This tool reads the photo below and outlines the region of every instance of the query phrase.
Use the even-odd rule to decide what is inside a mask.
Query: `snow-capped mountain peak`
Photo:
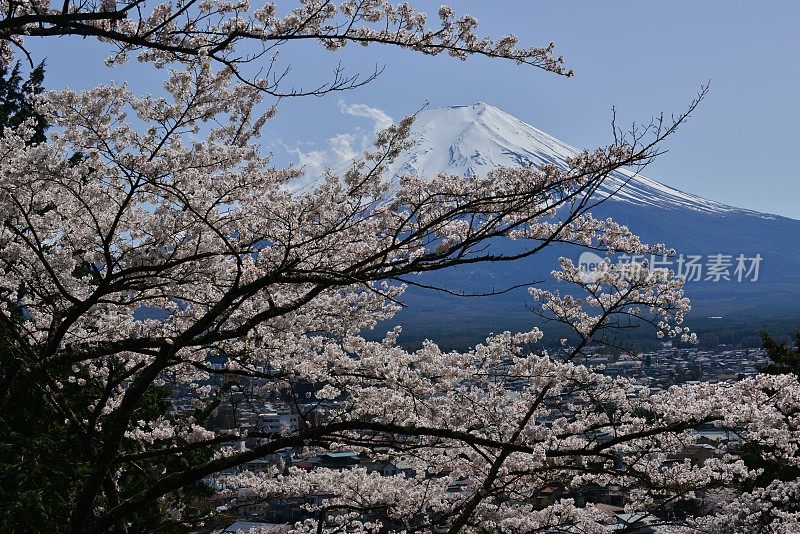
[[[391,168],[397,174],[434,175],[442,171],[463,175],[484,174],[494,167],[550,163],[561,163],[576,152],[574,148],[496,108],[482,102],[467,106],[461,106],[424,110],[417,115],[412,131],[412,136],[416,143],[415,147]]]
[[[440,172],[464,175],[484,175],[493,168],[504,166],[523,166],[548,163],[563,166],[567,158],[577,153],[578,149],[484,102],[480,102],[472,105],[427,109],[419,113],[411,130],[415,145],[408,153],[401,156],[389,169],[392,175],[436,176]],[[716,213],[743,212],[747,211],[683,192],[623,168],[608,178],[599,193],[606,196],[613,194],[613,200],[639,205],[657,206],[667,209],[685,209]]]

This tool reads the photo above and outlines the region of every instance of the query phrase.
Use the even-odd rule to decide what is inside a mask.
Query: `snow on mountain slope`
[[[482,102],[469,106],[458,106],[425,110],[419,113],[412,129],[412,136],[416,143],[410,151],[400,157],[389,169],[392,175],[436,176],[441,171],[462,175],[484,175],[493,168],[503,166],[519,166],[548,163],[563,166],[567,158],[577,153],[577,149],[495,107]],[[733,212],[746,213],[766,218],[771,216],[730,206],[683,192],[624,169],[610,175],[598,193],[605,196],[613,195],[613,200],[644,206],[656,206],[668,209],[683,209],[722,214]]]

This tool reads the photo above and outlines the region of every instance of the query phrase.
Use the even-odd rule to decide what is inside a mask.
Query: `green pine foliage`
[[[43,91],[44,71],[44,63],[42,62],[31,71],[27,80],[23,80],[20,64],[18,63],[10,70],[0,65],[0,135],[2,135],[6,128],[15,128],[29,118],[34,120],[35,133],[31,141],[35,143],[45,142],[45,133],[47,126],[45,119],[33,109],[31,100]]]
[[[794,348],[785,342],[780,342],[775,340],[765,332],[761,332],[762,345],[766,351],[771,363],[759,370],[767,374],[793,374],[800,378],[800,330],[796,330],[794,340]]]

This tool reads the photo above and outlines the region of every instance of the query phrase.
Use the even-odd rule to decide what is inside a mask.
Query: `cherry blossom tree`
[[[46,143],[32,141],[36,126],[29,121],[5,130],[0,141],[0,243],[2,326],[10,356],[3,360],[0,415],[32,389],[42,396],[78,453],[82,470],[63,487],[71,512],[60,520],[74,532],[126,531],[143,511],[155,506],[177,525],[192,518],[183,495],[200,481],[239,503],[307,498],[305,518],[292,526],[296,532],[461,531],[484,532],[605,531],[607,518],[599,508],[566,498],[542,502],[546,487],[619,486],[626,489],[630,511],[658,512],[686,499],[716,498],[725,505],[686,524],[689,529],[748,523],[739,510],[773,502],[769,525],[791,532],[798,518],[780,507],[797,489],[789,482],[747,492],[726,493],[759,474],[724,448],[703,464],[677,458],[697,441],[696,426],[712,423],[738,433],[773,459],[797,464],[799,386],[793,375],[759,376],[728,385],[698,384],[652,393],[624,377],[612,378],[577,363],[610,329],[649,324],[660,335],[692,343],[695,336],[680,324],[691,307],[673,273],[640,265],[611,265],[588,279],[567,259],[553,272],[561,290],[531,289],[540,315],[574,330],[578,342],[553,352],[538,346],[545,332],[501,333],[465,352],[444,352],[432,341],[413,351],[398,346],[399,328],[372,342],[363,336],[400,310],[406,276],[470,263],[519,260],[556,243],[573,243],[609,253],[665,254],[666,246],[644,244],[626,227],[590,216],[597,189],[614,169],[647,164],[692,111],[618,135],[612,145],[571,158],[567,165],[495,170],[484,178],[446,175],[392,179],[383,171],[408,145],[413,115],[380,133],[369,151],[342,173],[328,172],[314,188],[297,192],[291,187],[302,171],[272,166],[257,144],[260,131],[277,110],[263,102],[269,96],[318,94],[353,87],[362,82],[337,70],[333,80],[312,89],[284,88],[275,53],[298,39],[312,39],[333,51],[349,43],[395,45],[420,53],[498,57],[567,75],[551,46],[518,49],[513,35],[496,41],[476,37],[476,21],[441,7],[438,26],[430,29],[423,13],[377,0],[341,3],[307,0],[283,16],[272,3],[253,11],[246,3],[206,2],[145,3],[4,2],[0,28],[6,63],[25,38],[70,35],[96,37],[114,47],[111,63],[123,62],[129,53],[168,70],[161,95],[138,96],[124,85],[110,84],[83,91],[50,91],[36,101],[36,110],[51,125]],[[219,411],[244,394],[251,403],[285,402],[293,408],[298,424],[277,429],[265,425],[215,424]],[[390,477],[364,468],[304,470],[276,458],[285,450],[306,456],[344,449],[405,467]],[[488,244],[497,239],[515,239],[525,246],[513,255],[496,254]],[[275,458],[270,468],[256,472],[242,467],[261,458]],[[167,409],[152,410],[152,399],[172,396]],[[266,69],[256,77],[246,75],[254,64]]]
[[[477,20],[470,16],[458,17],[450,7],[444,5],[437,11],[439,26],[429,26],[427,14],[416,10],[407,3],[395,5],[384,0],[350,0],[338,3],[322,0],[301,0],[298,7],[283,14],[273,1],[253,10],[248,1],[230,2],[183,0],[148,6],[144,0],[101,0],[53,2],[10,0],[0,4],[4,16],[0,23],[0,52],[8,63],[15,48],[31,59],[24,41],[29,37],[79,36],[96,38],[113,45],[115,51],[107,61],[112,64],[126,61],[130,53],[136,53],[139,59],[162,66],[175,61],[190,62],[206,57],[231,71],[239,81],[275,96],[319,95],[326,92],[350,89],[369,82],[379,74],[379,69],[367,76],[349,75],[340,65],[329,80],[311,88],[282,88],[288,68],[280,63],[277,53],[288,43],[305,40],[318,41],[328,50],[335,51],[349,44],[388,44],[430,55],[445,53],[462,60],[472,55],[511,60],[568,76],[573,73],[564,68],[562,58],[552,56],[554,43],[541,47],[517,48],[517,37],[509,35],[497,40],[481,38],[476,34]],[[259,67],[255,74],[248,74],[247,66],[255,62]]]

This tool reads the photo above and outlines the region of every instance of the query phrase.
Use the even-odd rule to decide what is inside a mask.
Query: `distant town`
[[[209,509],[211,519],[195,532],[222,534],[287,532],[294,523],[312,517],[308,507],[323,505],[327,495],[321,493],[300,499],[264,500],[246,489],[229,484],[230,475],[247,471],[256,473],[274,469],[285,470],[293,467],[306,470],[325,469],[340,470],[358,468],[387,477],[413,473],[410,467],[388,450],[375,449],[370,453],[338,449],[310,455],[301,449],[286,448],[278,453],[250,461],[233,470],[216,473],[204,479],[204,484],[215,491],[211,502],[204,503]],[[732,349],[723,345],[714,350],[686,349],[665,341],[658,350],[636,354],[609,354],[599,351],[589,354],[578,363],[609,376],[624,376],[637,382],[633,394],[642,389],[657,392],[677,384],[733,382],[754,374],[769,361],[763,349]],[[701,495],[661,505],[652,510],[626,513],[626,489],[621,487],[588,485],[573,489],[559,482],[540,489],[537,505],[543,508],[561,499],[572,498],[580,505],[592,504],[607,514],[609,529],[642,534],[655,532],[654,527],[702,510],[707,504]],[[212,430],[243,429],[246,436],[230,444],[242,452],[268,441],[265,435],[296,431],[300,424],[300,411],[311,412],[320,406],[319,402],[294,406],[280,400],[268,402],[256,401],[260,397],[247,395],[247,390],[260,386],[249,381],[239,384],[241,394],[231,396],[232,400],[218,407],[212,421]],[[695,429],[697,437],[674,461],[688,461],[699,464],[725,453],[739,454],[739,438],[735,431],[703,425]],[[172,410],[187,411],[193,409],[193,395],[176,396]],[[454,496],[464,491],[458,483],[449,488]],[[564,399],[564,406],[575,399]]]

